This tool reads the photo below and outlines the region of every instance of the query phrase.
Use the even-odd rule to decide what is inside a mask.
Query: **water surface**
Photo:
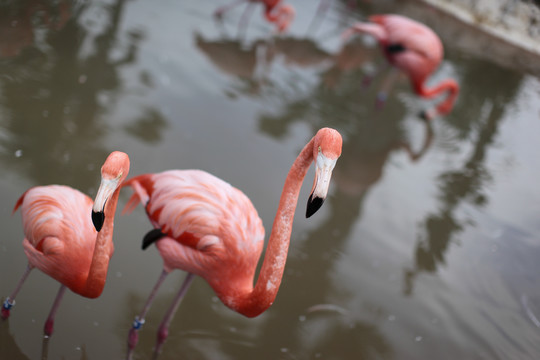
[[[25,268],[20,214],[10,215],[18,197],[30,186],[56,183],[70,185],[94,197],[99,181],[99,168],[110,150],[123,150],[131,156],[131,174],[193,168],[206,170],[238,187],[251,198],[269,234],[285,175],[301,148],[321,126],[338,128],[344,139],[343,154],[336,167],[329,196],[321,211],[308,220],[303,217],[311,179],[302,190],[283,282],[274,305],[261,316],[250,320],[224,307],[203,280],[196,279],[174,319],[161,359],[524,359],[540,357],[540,288],[536,280],[539,266],[540,161],[537,150],[540,84],[532,55],[517,51],[414,1],[362,2],[348,9],[349,1],[334,1],[324,16],[316,18],[318,2],[292,1],[298,14],[288,34],[277,37],[256,8],[245,29],[238,26],[243,10],[239,7],[218,23],[211,15],[224,1],[110,1],[72,2],[60,1],[45,6],[33,1],[7,2],[0,12],[0,145],[1,178],[0,296],[8,296]],[[92,301],[68,292],[59,311],[53,337],[43,344],[42,327],[59,284],[35,270],[18,296],[10,320],[0,323],[0,358],[13,359],[116,359],[124,357],[128,330],[162,269],[157,250],[140,251],[141,238],[151,228],[142,208],[129,216],[116,216],[115,251],[103,296]],[[430,103],[415,96],[405,78],[396,79],[383,110],[374,108],[377,91],[390,73],[373,40],[357,38],[345,47],[338,36],[345,27],[371,13],[399,12],[428,23],[443,37],[446,58],[430,83],[452,76],[462,87],[454,111],[427,124],[416,115]],[[150,359],[158,325],[185,275],[177,270],[164,284],[147,318],[134,358]],[[361,83],[376,67],[384,67],[368,87]],[[120,208],[128,199],[128,192],[121,194]]]

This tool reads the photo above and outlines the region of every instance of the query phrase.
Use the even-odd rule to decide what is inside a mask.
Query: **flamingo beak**
[[[101,183],[96,196],[92,209],[92,221],[97,232],[99,232],[103,226],[105,219],[104,209],[107,201],[118,187],[120,181],[120,177],[113,179],[105,179],[102,177]]]
[[[316,212],[317,212],[322,205],[327,195],[328,190],[333,169],[336,163],[337,159],[330,159],[324,155],[319,151],[316,161],[315,170],[315,177],[313,186],[307,205],[306,214],[306,218],[311,217]]]

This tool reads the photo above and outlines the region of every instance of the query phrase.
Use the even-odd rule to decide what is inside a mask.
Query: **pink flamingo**
[[[155,174],[140,175],[126,181],[123,186],[130,185],[135,191],[123,210],[129,212],[140,202],[144,205],[148,216],[155,229],[149,232],[143,239],[143,250],[155,241],[164,263],[163,270],[141,313],[136,317],[128,337],[128,360],[138,341],[138,331],[144,323],[144,318],[160,286],[169,272],[177,268],[188,273],[178,293],[159,327],[155,355],[159,354],[162,345],[168,335],[169,324],[194,275],[200,276],[208,282],[222,302],[231,309],[248,317],[254,317],[265,311],[274,301],[281,282],[287,255],[295,210],[302,182],[312,161],[315,161],[315,179],[307,206],[306,217],[313,215],[321,206],[326,196],[333,168],[341,153],[342,139],[336,129],[322,128],[305,146],[293,164],[287,176],[270,236],[264,260],[257,283],[253,286],[254,274],[262,251],[264,239],[264,228],[255,208],[247,196],[237,189],[213,175],[197,170],[173,170]]]
[[[433,108],[422,112],[422,116],[427,119],[431,119],[439,114],[443,115],[449,113],[453,107],[456,98],[460,88],[454,79],[447,79],[432,88],[427,88],[425,84],[427,79],[438,67],[443,57],[443,47],[440,39],[431,29],[420,23],[406,17],[398,15],[374,15],[369,17],[369,22],[361,22],[354,25],[342,34],[345,39],[357,31],[370,34],[378,41],[388,61],[393,65],[407,74],[416,93],[420,96],[426,98],[432,98],[442,93],[448,92],[446,99]]]
[[[223,16],[224,13],[240,4],[248,2],[250,5],[254,3],[260,3],[264,5],[264,16],[269,22],[274,23],[277,27],[278,32],[285,32],[294,18],[295,14],[294,7],[288,4],[280,4],[281,0],[237,0],[237,1],[219,8],[215,12],[215,16],[219,18]],[[244,24],[244,22],[248,12],[251,8],[249,5],[242,17]]]
[[[114,249],[112,240],[115,212],[121,183],[129,173],[129,159],[127,154],[115,151],[110,154],[101,169],[101,182],[94,203],[89,197],[70,187],[57,185],[31,187],[20,197],[15,206],[14,212],[21,206],[24,235],[23,245],[28,261],[27,268],[12,294],[4,301],[1,313],[4,319],[8,318],[16,296],[31,270],[35,267],[60,282],[61,285],[44,327],[44,332],[47,337],[52,335],[55,315],[66,288],[84,297],[93,298],[99,297],[105,285],[109,261]]]

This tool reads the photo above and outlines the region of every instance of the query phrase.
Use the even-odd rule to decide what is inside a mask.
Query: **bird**
[[[16,203],[13,212],[21,209],[24,236],[23,247],[28,260],[27,268],[15,289],[3,303],[1,313],[2,319],[7,319],[15,302],[15,298],[31,270],[36,268],[58,281],[61,285],[44,326],[44,335],[49,338],[53,332],[55,315],[67,287],[75,293],[88,298],[100,297],[105,285],[109,262],[114,250],[112,239],[115,213],[121,184],[128,174],[130,163],[128,155],[122,152],[114,151],[108,156],[101,169],[101,182],[94,201],[82,192],[65,185],[36,186],[25,191]]]
[[[276,25],[277,31],[281,33],[287,31],[295,16],[295,10],[293,6],[288,4],[282,4],[280,0],[237,0],[237,1],[219,8],[214,12],[215,18],[221,18],[225,12],[243,3],[249,3],[243,16],[241,23],[244,23],[252,4],[259,3],[264,6],[264,16],[267,21]]]
[[[286,178],[263,262],[257,282],[253,285],[256,268],[263,248],[264,238],[264,228],[253,204],[245,194],[228,183],[202,170],[171,170],[158,173],[142,174],[127,180],[122,186],[131,186],[134,191],[122,213],[130,213],[140,202],[144,207],[148,217],[154,228],[143,237],[143,250],[154,243],[163,259],[163,269],[141,312],[136,316],[128,335],[128,360],[138,341],[138,331],[144,323],[146,314],[160,286],[168,274],[175,269],[185,270],[188,274],[159,327],[154,355],[158,355],[167,336],[170,322],[195,275],[199,276],[206,280],[221,301],[229,308],[247,317],[255,317],[269,308],[274,301],[281,283],[289,245],[294,215],[301,186],[311,163],[315,161],[315,178],[306,209],[306,217],[312,216],[322,205],[327,193],[333,169],[341,153],[342,137],[336,129],[321,128],[305,146],[294,162]]]
[[[408,75],[416,94],[425,98],[432,98],[444,93],[448,94],[444,100],[434,107],[423,111],[421,117],[430,120],[439,115],[445,115],[451,111],[459,91],[459,84],[453,79],[447,79],[442,81],[436,86],[428,88],[426,84],[427,79],[432,75],[439,65],[443,57],[443,47],[440,39],[433,30],[421,23],[401,15],[391,14],[383,14],[381,15],[373,15],[368,18],[369,22],[359,22],[353,25],[343,32],[342,37],[345,40],[355,33],[366,33],[374,37],[378,42],[388,62]]]

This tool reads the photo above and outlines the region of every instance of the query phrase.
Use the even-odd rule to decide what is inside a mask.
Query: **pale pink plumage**
[[[447,97],[433,109],[426,110],[423,115],[430,119],[439,114],[445,114],[451,111],[459,90],[458,84],[452,79],[446,79],[433,88],[426,88],[425,84],[428,78],[438,67],[443,57],[443,46],[438,36],[428,27],[418,22],[401,15],[374,15],[369,17],[369,22],[361,22],[354,25],[344,32],[343,36],[346,38],[356,31],[370,34],[378,41],[388,61],[393,65],[405,72],[409,77],[416,93],[424,98],[431,98],[443,93],[448,92]]]
[[[242,288],[251,288],[255,267],[263,247],[264,229],[256,210],[246,195],[226,182],[208,173],[198,170],[173,170],[160,173],[140,175],[125,182],[125,186],[138,184],[124,211],[129,211],[142,199],[150,199],[145,208],[153,225],[167,235],[156,243],[164,262],[165,270],[181,269],[205,278],[210,284],[228,284],[228,279],[242,277]],[[230,264],[229,270],[238,274],[228,274],[218,269],[222,263]],[[245,274],[241,272],[246,268],[254,270]],[[245,238],[249,241],[237,241]]]
[[[57,185],[32,187],[21,196],[15,207],[14,212],[20,205],[25,238],[22,243],[30,265],[37,268],[69,288],[74,292],[84,296],[84,288],[93,255],[97,232],[92,224],[90,216],[93,202],[91,198],[77,190],[66,186]],[[113,244],[108,242],[106,256],[111,257],[113,250]]]
[[[10,309],[14,304],[14,300],[29,272],[35,267],[58,281],[62,284],[46,322],[44,331],[47,336],[51,335],[53,330],[54,315],[64,293],[65,286],[81,296],[92,298],[100,296],[105,285],[109,261],[114,251],[112,240],[114,216],[119,192],[119,186],[129,172],[129,158],[125,153],[114,152],[109,155],[101,170],[102,180],[95,202],[79,191],[66,186],[56,185],[34,187],[28,190],[20,197],[15,206],[14,213],[20,206],[22,218],[24,235],[23,246],[28,259],[27,269],[15,290],[5,301],[2,308],[2,317],[7,318],[10,314]],[[101,214],[99,227],[100,231],[96,231],[92,216],[98,202],[104,205],[98,210]]]

